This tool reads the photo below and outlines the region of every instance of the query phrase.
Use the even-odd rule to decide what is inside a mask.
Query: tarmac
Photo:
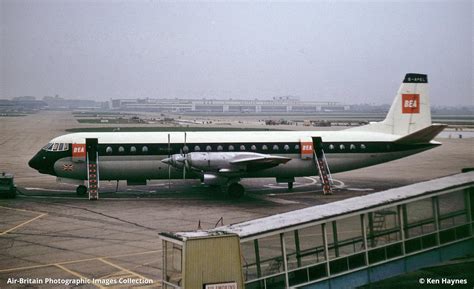
[[[15,181],[20,190],[17,199],[0,199],[0,288],[7,287],[20,288],[24,285],[10,283],[21,278],[31,278],[30,282],[39,281],[43,284],[33,284],[34,288],[51,288],[51,284],[44,284],[47,278],[51,278],[52,282],[66,279],[103,280],[92,284],[85,284],[81,288],[108,288],[129,287],[131,283],[108,286],[103,282],[143,280],[153,280],[151,284],[139,285],[145,288],[159,288],[162,262],[161,247],[157,234],[164,231],[181,231],[198,229],[198,222],[204,230],[223,224],[229,224],[375,192],[461,172],[462,168],[474,166],[474,138],[450,138],[437,139],[444,144],[437,148],[403,159],[371,167],[334,175],[336,186],[333,195],[323,196],[318,177],[298,178],[293,191],[288,192],[285,184],[277,185],[274,179],[243,180],[242,184],[247,188],[248,193],[244,198],[237,200],[230,199],[217,190],[201,186],[198,181],[190,180],[155,181],[149,186],[127,187],[122,183],[104,183],[99,201],[91,201],[76,196],[74,186],[58,184],[52,176],[43,175],[28,167],[27,161],[52,138],[65,133],[65,129],[92,125],[78,123],[71,113],[66,111],[44,111],[24,117],[12,117],[0,118],[0,170],[15,174]],[[257,123],[249,125],[262,126]]]

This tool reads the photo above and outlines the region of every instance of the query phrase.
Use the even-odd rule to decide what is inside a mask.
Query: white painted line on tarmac
[[[369,188],[347,188],[347,190],[352,191],[372,191],[375,189]]]
[[[75,191],[66,190],[52,189],[41,188],[31,187],[26,187],[23,189],[34,191],[42,191],[59,192],[71,192],[75,193]]]
[[[258,199],[275,203],[280,204],[286,205],[291,204],[299,204],[299,202],[295,201],[288,200],[277,198],[271,195],[266,195],[252,194],[248,194],[246,195],[252,198],[257,199]]]

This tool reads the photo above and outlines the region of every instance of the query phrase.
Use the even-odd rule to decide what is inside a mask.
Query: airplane
[[[325,166],[326,174],[347,171],[374,165],[405,157],[431,149],[442,144],[432,139],[447,126],[431,123],[431,116],[427,74],[407,73],[385,119],[380,122],[372,122],[366,125],[338,131],[285,131],[153,132],[90,132],[66,134],[53,139],[36,154],[29,162],[29,166],[44,174],[56,176],[61,181],[79,184],[76,191],[79,195],[87,193],[88,188],[84,185],[88,179],[87,170],[86,139],[97,139],[98,173],[100,181],[113,181],[126,180],[128,185],[146,185],[148,180],[200,179],[203,184],[222,187],[230,196],[237,197],[244,195],[245,189],[239,182],[245,178],[255,178],[272,177],[279,183],[288,183],[288,189],[292,189],[296,177],[323,175]]]

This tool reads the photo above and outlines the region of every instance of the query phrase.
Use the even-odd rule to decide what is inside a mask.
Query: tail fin
[[[428,94],[428,86],[427,75],[423,74],[407,73],[399,90],[386,117],[382,122],[372,123],[368,125],[351,129],[352,130],[376,132],[386,133],[404,136],[420,130],[430,126],[431,124],[430,102]]]

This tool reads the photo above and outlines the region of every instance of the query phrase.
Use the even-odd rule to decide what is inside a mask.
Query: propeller
[[[183,162],[183,179],[186,179],[186,167],[188,166],[187,157],[187,153],[188,149],[186,145],[187,135],[185,131],[184,133],[184,145],[182,150]]]
[[[187,136],[185,132],[184,137],[184,145],[180,152],[180,154],[175,154],[171,155],[170,138],[170,134],[168,134],[168,158],[162,160],[162,162],[167,164],[168,166],[168,176],[170,181],[171,175],[171,166],[175,167],[175,168],[179,169],[183,166],[183,179],[186,179],[186,170],[189,169],[189,164],[187,158],[187,154],[189,150],[187,146],[186,145],[186,140]]]
[[[171,186],[171,167],[170,162],[167,162],[168,168],[168,187],[170,190]],[[170,140],[170,134],[168,134],[168,161],[171,157],[171,153]]]

